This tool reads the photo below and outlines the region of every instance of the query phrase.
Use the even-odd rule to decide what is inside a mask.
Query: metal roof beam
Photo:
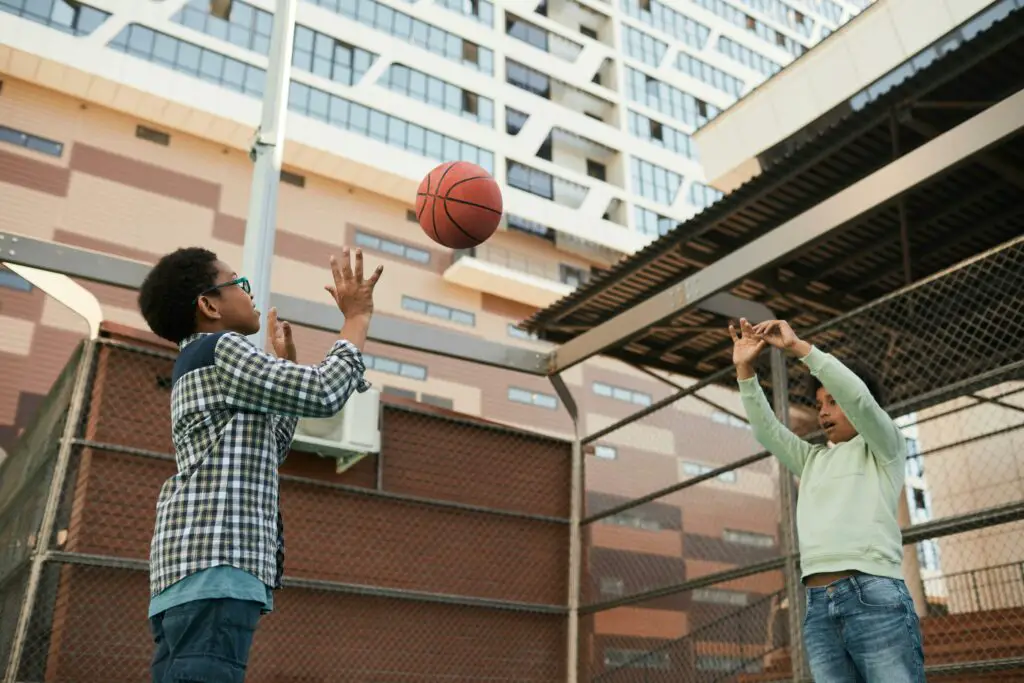
[[[547,354],[490,341],[433,326],[375,312],[368,334],[369,339],[376,342],[539,376],[547,375]],[[138,289],[151,268],[148,264],[103,253],[63,245],[7,232],[0,231],[0,263],[6,262],[28,266],[124,288]],[[302,325],[337,333],[343,323],[343,317],[335,305],[322,304],[286,295],[271,294],[271,304],[277,307],[283,319]]]
[[[645,333],[647,328],[696,305],[747,275],[777,262],[789,254],[823,237],[883,203],[895,199],[907,191],[1024,128],[1024,89],[873,173],[699,272],[560,346],[550,354],[550,372],[560,372],[612,347],[619,346]]]

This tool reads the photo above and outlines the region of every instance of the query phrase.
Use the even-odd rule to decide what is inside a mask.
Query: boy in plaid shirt
[[[372,291],[383,270],[382,265],[364,280],[362,251],[356,250],[354,271],[347,247],[340,263],[330,257],[334,284],[326,287],[345,317],[340,336],[319,365],[298,366],[290,324],[278,322],[275,309],[267,312],[274,356],[257,349],[245,338],[260,331],[260,318],[251,298],[249,282],[206,249],[185,247],[163,257],[148,275],[138,296],[142,313],[154,333],[179,345],[180,353],[174,365],[171,399],[172,432],[178,470],[160,489],[150,560],[150,620],[155,646],[152,668],[152,683],[199,682],[242,683],[259,616],[273,610],[272,590],[281,587],[284,554],[283,527],[279,506],[279,466],[288,453],[299,416],[322,417],[338,413],[353,392],[368,389],[361,355],[373,309]]]

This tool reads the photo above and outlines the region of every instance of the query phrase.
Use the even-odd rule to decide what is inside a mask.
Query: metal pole
[[[789,626],[790,652],[794,683],[799,683],[808,677],[802,643],[802,626],[804,605],[800,588],[800,571],[797,557],[798,543],[796,524],[796,488],[793,475],[785,467],[780,467],[780,510],[783,554],[785,559],[784,570],[784,582],[789,609],[787,610]],[[774,409],[777,417],[785,427],[789,427],[789,383],[785,356],[781,350],[773,348],[771,352],[771,371]]]
[[[259,348],[263,348],[267,333],[266,326],[271,294],[271,275],[276,229],[277,203],[285,133],[297,0],[277,0],[270,46],[266,85],[262,107],[261,121],[249,156],[255,162],[243,248],[242,271],[252,281],[254,302],[260,313],[262,334],[251,335],[250,341]]]
[[[3,683],[16,683],[40,584],[43,568],[49,556],[50,541],[53,535],[67,472],[91,381],[91,371],[98,343],[93,340],[85,340],[72,392],[52,478],[32,555],[25,595],[20,609]]]
[[[583,496],[584,492],[582,430],[579,420],[578,408],[569,389],[559,373],[548,377],[556,392],[564,404],[573,422],[574,434],[571,453],[570,496],[569,553],[568,561],[569,567],[567,604],[568,612],[566,655],[566,683],[576,683],[579,679],[579,610],[581,591],[582,545],[581,523],[583,510]]]

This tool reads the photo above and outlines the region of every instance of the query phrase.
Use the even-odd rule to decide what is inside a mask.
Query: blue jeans
[[[243,683],[253,638],[263,605],[259,602],[230,599],[203,599],[180,604],[152,617],[150,623],[155,645],[155,651],[151,669],[152,683]]]
[[[815,683],[925,683],[924,660],[919,620],[904,580],[867,575],[858,575],[833,582],[827,586],[806,588],[806,614],[803,627],[805,650]]]

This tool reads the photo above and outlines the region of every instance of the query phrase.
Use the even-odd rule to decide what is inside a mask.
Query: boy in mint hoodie
[[[740,395],[755,438],[800,479],[797,520],[803,583],[806,587],[806,614],[802,635],[815,683],[921,683],[925,682],[921,629],[911,597],[902,576],[902,539],[897,517],[899,499],[904,493],[906,443],[898,427],[885,412],[867,382],[834,357],[798,338],[786,321],[774,320],[753,325],[741,318],[739,330],[730,324]],[[805,364],[813,375],[819,424],[829,439],[829,446],[810,444],[785,428],[775,416],[757,380],[753,364],[766,345],[781,349]]]

